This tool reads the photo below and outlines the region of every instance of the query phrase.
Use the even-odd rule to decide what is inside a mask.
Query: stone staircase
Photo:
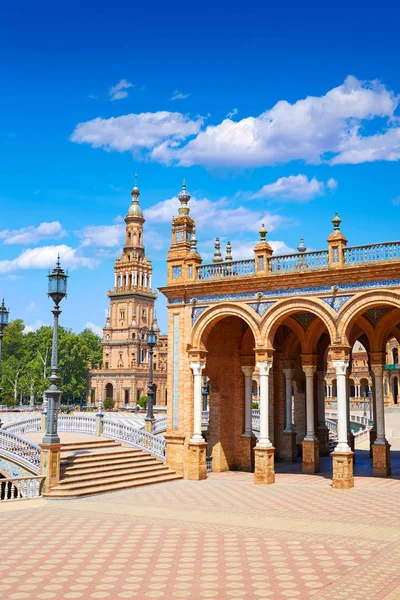
[[[74,498],[114,491],[182,478],[158,458],[146,451],[126,446],[114,440],[99,439],[92,441],[64,443],[61,448],[60,477],[57,486],[43,496],[50,498]]]

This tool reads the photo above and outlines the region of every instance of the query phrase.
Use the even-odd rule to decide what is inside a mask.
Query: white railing
[[[392,260],[393,259],[400,259],[400,241],[395,242],[391,242],[376,244],[371,244],[360,246],[349,247],[344,249],[344,260],[345,264],[353,264],[369,262]]]
[[[5,430],[16,434],[37,433],[41,431],[41,415],[36,415],[29,418],[19,422],[15,423],[10,423],[3,426],[3,430]]]
[[[40,447],[34,443],[10,432],[0,429],[0,453],[13,459],[17,458],[29,467],[38,470],[40,466]]]
[[[70,416],[66,415],[58,415],[58,430],[61,432],[72,432],[92,434],[96,434],[96,422],[95,415],[74,415]]]
[[[253,410],[252,419],[252,429],[256,431],[259,431],[260,429],[260,415],[258,410],[257,412],[259,413],[255,415]]]
[[[208,279],[229,278],[243,277],[247,276],[254,275],[255,271],[255,259],[248,259],[250,260],[232,261],[202,265],[197,267],[197,279],[202,280]]]
[[[330,419],[326,418],[325,423],[326,421],[326,425],[330,433],[331,433],[336,436],[337,434],[337,421],[335,420]]]
[[[161,432],[165,432],[167,427],[167,417],[160,417],[162,418],[156,420],[154,424],[153,433],[156,434]]]
[[[33,412],[40,411],[42,410],[42,406],[22,405],[16,405],[15,407],[11,407],[2,405],[0,405],[0,412]]]
[[[144,431],[134,427],[106,419],[103,420],[103,436],[119,440],[147,450],[158,457],[165,460],[165,450],[166,446],[165,439],[161,437]]]
[[[29,477],[0,479],[0,501],[2,502],[20,499],[25,499],[39,497],[42,495],[42,486],[44,477],[40,476],[31,476]]]
[[[298,270],[303,268],[308,269],[317,269],[326,268],[329,264],[329,258],[328,251],[322,250],[320,251],[310,252],[291,254],[287,255],[273,256],[268,259],[269,267],[269,272],[285,272]]]

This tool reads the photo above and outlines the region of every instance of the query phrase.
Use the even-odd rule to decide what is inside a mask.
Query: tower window
[[[120,311],[120,319],[123,320],[125,319],[125,311]]]

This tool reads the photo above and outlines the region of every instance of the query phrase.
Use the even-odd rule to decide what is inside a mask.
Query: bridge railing
[[[197,279],[201,280],[210,279],[246,277],[255,273],[255,259],[248,259],[250,260],[231,261],[201,265],[197,267]]]
[[[166,443],[164,438],[144,431],[143,430],[108,419],[104,419],[103,424],[103,436],[119,440],[147,450],[161,459],[165,460]]]
[[[386,243],[372,244],[348,247],[344,249],[344,264],[355,264],[380,261],[385,261],[393,259],[400,259],[400,242],[388,242]]]
[[[154,424],[153,433],[156,434],[161,432],[165,432],[167,427],[167,417],[160,417],[162,418],[157,419]]]
[[[41,431],[41,418],[40,414],[23,420],[21,422],[5,424],[2,429],[16,434],[37,433]]]
[[[269,271],[274,273],[279,272],[283,272],[294,271],[303,269],[319,269],[328,267],[329,261],[329,255],[327,250],[322,250],[320,251],[299,253],[284,255],[273,256],[268,259],[269,267]]]
[[[3,502],[21,499],[26,499],[40,497],[42,494],[42,488],[44,477],[40,476],[31,476],[29,477],[0,479],[0,501]]]
[[[27,466],[36,470],[40,469],[40,447],[35,443],[8,431],[0,429],[0,452],[13,459],[17,458],[27,465]]]

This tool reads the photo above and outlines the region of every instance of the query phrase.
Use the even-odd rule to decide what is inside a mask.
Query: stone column
[[[186,478],[192,480],[200,480],[206,478],[206,453],[207,445],[202,435],[202,397],[201,392],[202,378],[202,374],[205,364],[201,362],[191,362],[190,367],[193,372],[193,395],[194,399],[193,422],[193,435],[189,442],[186,460],[185,459],[184,471]]]
[[[318,404],[318,413],[317,436],[320,443],[320,456],[328,456],[330,452],[329,451],[329,431],[326,425],[325,418],[325,375],[323,370],[319,370],[317,373],[317,383],[318,381],[317,390],[318,396],[317,400]]]
[[[315,434],[314,413],[314,376],[316,369],[316,365],[304,365],[303,368],[306,378],[306,418],[307,428],[306,435],[302,443],[303,454],[302,467],[303,473],[315,473],[320,471],[319,452],[319,442]]]
[[[347,413],[346,411],[347,419],[347,432],[348,444],[354,454],[355,444],[354,435],[351,429],[350,422],[350,415],[351,411],[350,406],[350,381],[351,369],[349,368],[347,369],[346,386],[346,405]],[[353,458],[354,461],[354,455]]]
[[[39,444],[41,449],[40,460],[40,474],[44,477],[43,490],[43,496],[45,497],[51,494],[51,489],[57,486],[60,476],[60,454],[61,444]]]
[[[292,389],[294,372],[294,368],[284,368],[283,373],[285,377],[285,402],[286,424],[283,434],[283,460],[286,462],[296,462],[297,457],[296,440],[296,433],[294,428],[292,412]]]
[[[262,483],[267,484],[274,483],[275,479],[274,468],[274,448],[269,438],[269,373],[272,366],[272,362],[266,361],[256,362],[259,369],[260,385],[260,400],[259,404],[260,410],[260,435],[254,450],[255,456],[255,462],[254,481],[258,484]]]
[[[243,435],[251,436],[252,432],[252,378],[254,370],[254,366],[242,366],[242,370],[244,374],[245,378],[245,392],[244,415],[244,430]]]
[[[371,368],[374,374],[375,386],[375,396],[376,412],[375,416],[376,426],[376,439],[372,447],[373,469],[373,475],[380,476],[391,476],[390,455],[390,446],[387,441],[385,435],[384,397],[383,390],[383,375],[384,369],[383,365],[372,365]]]
[[[252,379],[254,370],[254,366],[242,366],[241,368],[245,378],[244,393],[244,431],[238,446],[236,454],[237,458],[237,465],[240,470],[252,471],[252,453],[255,442],[255,438],[252,431]]]
[[[332,487],[338,489],[346,489],[354,487],[353,466],[353,453],[348,445],[347,432],[346,383],[346,375],[349,362],[346,360],[332,360],[332,364],[336,371],[337,395],[337,414],[338,418],[337,425],[337,429],[338,443],[332,455],[333,469],[333,474]]]
[[[199,362],[191,362],[190,367],[193,372],[194,408],[194,420],[193,435],[189,442],[194,443],[201,443],[205,441],[202,435],[202,397],[201,393],[202,377],[202,372],[206,364]]]

